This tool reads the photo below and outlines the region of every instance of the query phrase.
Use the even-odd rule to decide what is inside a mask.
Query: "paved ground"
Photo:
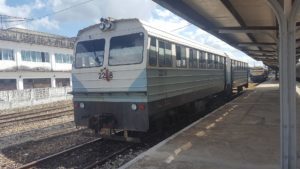
[[[250,90],[238,98],[215,111],[203,119],[199,120],[182,131],[174,135],[136,158],[121,168],[141,169],[157,169],[155,168],[168,169],[180,168],[189,169],[275,169],[279,168],[279,141],[280,137],[279,130],[279,95],[278,84],[272,80],[263,84],[258,85],[255,90]],[[300,158],[298,161],[300,167]],[[300,122],[300,118],[298,118],[299,124]]]

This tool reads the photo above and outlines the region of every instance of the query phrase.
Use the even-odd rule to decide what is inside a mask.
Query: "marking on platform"
[[[223,120],[223,117],[220,117],[214,121],[219,122]]]
[[[195,135],[199,137],[205,136],[205,132],[204,131],[200,131],[195,134]]]
[[[206,126],[206,129],[209,129],[215,127],[216,123],[211,123],[210,125]]]
[[[176,156],[180,154],[182,151],[183,150],[187,150],[191,148],[192,147],[192,143],[190,142],[188,142],[184,144],[175,150],[174,149],[174,154],[169,155],[167,159],[165,161],[166,163],[170,163],[174,160]]]

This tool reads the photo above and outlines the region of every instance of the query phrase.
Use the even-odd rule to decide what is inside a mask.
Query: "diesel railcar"
[[[244,62],[231,59],[224,53],[190,40],[164,32],[137,19],[132,19],[112,20],[102,19],[100,24],[96,24],[79,31],[75,47],[75,60],[74,67],[72,71],[73,97],[75,112],[75,122],[77,126],[85,126],[97,130],[104,128],[146,132],[149,128],[149,122],[152,117],[158,116],[168,110],[215,94],[224,92],[230,94],[233,88],[242,89],[242,87],[248,85],[248,64]]]
[[[268,77],[268,71],[262,67],[254,67],[250,69],[250,78],[252,82],[256,83],[260,83],[266,81]]]

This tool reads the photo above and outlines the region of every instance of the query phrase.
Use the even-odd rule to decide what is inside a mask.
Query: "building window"
[[[16,90],[17,88],[16,83],[16,79],[0,79],[0,91],[7,90]]]
[[[51,79],[49,78],[40,78],[38,79],[23,79],[23,81],[24,89],[37,88],[47,88],[51,87]]]
[[[57,78],[55,79],[56,83],[56,87],[61,87],[70,86],[70,79],[68,78]]]
[[[162,67],[172,67],[172,56],[171,43],[162,41],[159,41],[159,48],[158,52],[159,56],[159,66]]]
[[[176,45],[176,66],[179,67],[186,67],[186,48],[182,46],[178,45]]]
[[[57,54],[56,52],[55,57],[55,62],[58,63],[67,63],[72,64],[73,60],[73,59],[72,55],[66,54]]]
[[[152,37],[150,39],[149,55],[149,65],[152,66],[156,66],[157,64],[157,54],[156,45],[157,47],[156,42],[156,38]]]
[[[8,49],[0,49],[0,60],[12,60],[12,61],[16,59],[14,59],[13,50],[9,49]]]
[[[21,57],[23,61],[38,62],[49,62],[49,53],[45,52],[30,51],[26,51],[22,50],[21,53]]]

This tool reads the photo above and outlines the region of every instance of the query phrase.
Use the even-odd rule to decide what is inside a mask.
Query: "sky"
[[[14,16],[31,19],[29,22],[18,22],[3,26],[17,27],[29,29],[71,37],[75,37],[80,29],[82,29],[93,24],[99,23],[99,19],[102,17],[111,17],[115,19],[130,18],[138,18],[149,23],[150,24],[164,30],[187,38],[195,40],[201,43],[218,49],[225,52],[232,58],[248,62],[250,66],[261,66],[263,62],[257,62],[242,52],[232,47],[224,42],[189,23],[166,9],[163,8],[150,0],[21,0],[0,0],[0,14],[5,15]]]

